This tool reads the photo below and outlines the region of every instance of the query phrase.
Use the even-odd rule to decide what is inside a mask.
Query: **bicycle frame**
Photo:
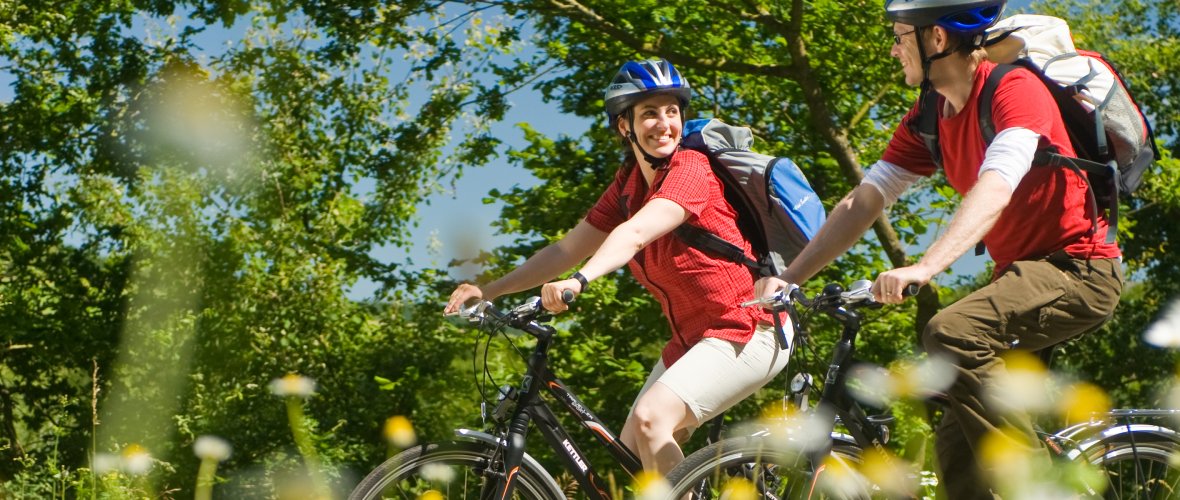
[[[549,370],[547,353],[555,330],[550,326],[530,321],[526,324],[509,324],[533,336],[538,341],[527,361],[527,370],[518,390],[509,392],[500,403],[511,405],[511,416],[503,442],[503,460],[505,474],[490,485],[491,490],[483,493],[482,498],[510,498],[526,447],[526,438],[530,424],[535,424],[548,445],[554,450],[564,466],[576,479],[589,498],[598,499],[611,499],[608,486],[583,453],[578,445],[558,420],[556,415],[541,395],[541,387],[545,388],[585,428],[590,431],[624,469],[633,476],[643,469],[639,460],[584,403]]]
[[[831,420],[830,439],[820,449],[809,452],[807,456],[812,475],[811,487],[816,485],[823,470],[824,459],[830,454],[836,441],[847,442],[863,449],[871,447],[883,451],[888,438],[887,420],[875,421],[847,391],[846,379],[855,350],[861,317],[854,309],[839,305],[816,307],[843,325],[841,336],[834,348],[820,400],[816,404],[816,409],[838,417]],[[1137,453],[1136,436],[1148,442],[1164,443],[1180,448],[1180,433],[1163,426],[1133,422],[1147,418],[1174,418],[1180,414],[1180,410],[1138,409],[1122,409],[1094,415],[1090,421],[1076,424],[1054,433],[1048,433],[1037,429],[1038,438],[1054,459],[1069,461],[1086,459],[1083,453],[1099,442],[1117,436],[1125,436],[1131,445],[1131,453]],[[1137,483],[1145,483],[1146,477],[1137,457],[1134,470]],[[847,435],[835,432],[836,423],[841,423],[848,431]],[[939,398],[935,397],[928,400],[941,405]],[[806,299],[801,294],[793,293],[791,297]],[[797,311],[791,310],[793,320],[798,317]]]
[[[832,428],[828,430],[834,439],[838,437],[835,433],[834,425],[838,422],[843,424],[857,445],[863,447],[870,446],[883,452],[887,439],[887,434],[882,431],[883,426],[874,422],[857,401],[850,397],[845,386],[845,381],[855,349],[856,339],[859,332],[861,316],[857,312],[839,306],[827,313],[843,325],[841,337],[836,344],[826,376],[822,394],[815,408],[831,413],[839,418],[832,420]],[[830,439],[826,445],[808,454],[814,473],[816,464],[822,464],[824,458],[831,452],[834,441]]]

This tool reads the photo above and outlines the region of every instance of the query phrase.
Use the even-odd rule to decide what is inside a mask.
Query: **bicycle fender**
[[[556,482],[550,473],[543,467],[530,455],[526,451],[522,458],[522,467],[535,473],[534,475],[540,478],[546,483],[545,487],[550,489],[555,499],[564,499],[565,495],[562,489]],[[455,437],[460,440],[485,444],[492,447],[499,447],[508,444],[503,440],[485,432],[462,428],[454,429]]]
[[[835,431],[831,432],[831,439],[834,446],[843,444],[844,445],[858,449],[862,449],[853,436]]]
[[[1078,442],[1077,446],[1066,455],[1071,459],[1075,459],[1080,454],[1086,454],[1096,446],[1102,446],[1112,441],[1125,442],[1132,442],[1144,444],[1166,443],[1180,448],[1180,433],[1169,428],[1150,424],[1117,424],[1098,429],[1093,429],[1093,433],[1086,436]]]
[[[862,449],[856,441],[854,437],[850,435],[836,431],[831,431],[830,436],[833,446],[843,445],[857,449]],[[773,435],[769,429],[761,429],[751,433],[744,437],[751,438],[755,438],[762,439],[769,438]]]
[[[506,446],[507,444],[505,440],[497,438],[489,433],[463,428],[458,428],[454,430],[456,438],[466,441],[484,443],[493,446]]]

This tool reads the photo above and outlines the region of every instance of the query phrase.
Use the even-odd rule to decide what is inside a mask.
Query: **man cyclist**
[[[1016,346],[1036,351],[1095,329],[1112,315],[1123,286],[1119,247],[1106,241],[1108,223],[1091,202],[1083,175],[1069,169],[1033,165],[1034,154],[1039,147],[1056,147],[1062,155],[1073,155],[1071,144],[1053,99],[1038,77],[1021,68],[1006,74],[995,93],[991,112],[997,133],[989,147],[978,126],[977,101],[984,83],[994,67],[981,47],[985,29],[997,22],[1006,0],[886,0],[885,9],[893,30],[892,56],[900,61],[907,84],[940,94],[935,108],[924,112],[937,114],[942,166],[938,166],[915,127],[920,105],[916,103],[897,128],[885,152],[859,185],[837,205],[814,239],[779,277],[761,279],[756,286],[759,296],[767,296],[791,283],[802,283],[851,247],[882,211],[916,180],[942,169],[949,184],[963,197],[945,232],[930,246],[918,262],[879,274],[872,291],[879,302],[898,303],[907,284],[924,285],[982,240],[996,264],[992,282],[939,312],[924,329],[921,342],[928,353],[946,356],[957,365],[957,376],[948,391],[949,403],[936,434],[936,449],[946,491],[953,499],[992,498],[988,478],[977,462],[980,440],[991,433],[1033,453],[1039,450],[1028,416],[1001,411],[984,399],[984,391],[1004,372],[1002,354]]]

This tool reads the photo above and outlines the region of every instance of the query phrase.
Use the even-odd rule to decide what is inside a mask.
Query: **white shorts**
[[[790,348],[781,351],[776,343],[773,325],[759,324],[747,345],[716,338],[703,338],[669,368],[664,367],[662,359],[654,366],[644,386],[636,397],[636,401],[656,382],[663,384],[684,401],[697,419],[697,423],[703,423],[748,397],[775,377],[786,365],[793,347],[793,328],[788,321],[783,326]]]

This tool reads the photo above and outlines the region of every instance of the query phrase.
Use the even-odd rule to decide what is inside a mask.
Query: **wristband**
[[[577,280],[580,284],[581,288],[578,293],[583,293],[587,290],[588,286],[588,279],[583,275],[579,272],[575,272],[570,278]]]

